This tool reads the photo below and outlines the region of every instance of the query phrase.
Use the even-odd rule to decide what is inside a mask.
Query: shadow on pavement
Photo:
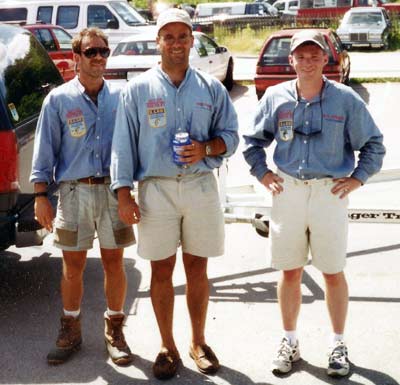
[[[351,88],[357,93],[359,94],[359,95],[363,100],[366,104],[369,104],[370,96],[370,95],[366,87],[361,84],[356,84],[352,83],[354,84],[350,84]]]
[[[382,372],[376,370],[359,367],[351,364],[349,376],[342,378],[332,378],[327,376],[325,367],[319,367],[311,364],[307,361],[302,359],[296,363],[291,373],[283,376],[279,376],[279,378],[283,378],[288,377],[297,372],[306,372],[318,379],[327,384],[354,385],[360,385],[366,383],[359,379],[363,379],[368,380],[368,383],[379,385],[399,385],[399,383],[392,377]],[[357,375],[357,380],[352,379],[352,375]]]
[[[233,102],[240,98],[248,91],[249,87],[245,85],[238,84],[236,83],[231,91],[229,92],[231,99]]]

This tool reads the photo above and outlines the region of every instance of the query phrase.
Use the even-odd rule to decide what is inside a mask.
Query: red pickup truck
[[[400,3],[391,3],[384,0],[300,0],[297,15],[298,20],[304,19],[311,20],[323,18],[334,18],[341,17],[346,11],[352,7],[367,6],[379,6],[385,8],[387,11],[395,13],[400,13]]]

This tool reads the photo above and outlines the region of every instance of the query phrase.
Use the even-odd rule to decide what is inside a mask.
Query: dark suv
[[[34,204],[33,187],[29,182],[35,129],[43,100],[47,93],[53,88],[63,83],[62,77],[45,50],[32,34],[23,28],[4,24],[0,24],[0,249],[5,249],[12,245],[21,246],[28,246],[41,244],[44,232],[34,218],[33,208]]]

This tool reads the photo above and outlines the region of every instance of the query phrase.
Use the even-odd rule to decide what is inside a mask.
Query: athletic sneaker
[[[298,341],[293,345],[289,344],[289,340],[285,337],[284,337],[281,342],[277,355],[276,359],[273,360],[271,368],[273,374],[284,374],[289,372],[292,368],[292,362],[298,361],[300,358],[300,353]]]
[[[337,341],[333,347],[329,354],[329,364],[327,370],[327,374],[330,376],[337,377],[346,376],[349,372],[350,367],[350,363],[348,357],[348,351],[346,346],[343,341]]]

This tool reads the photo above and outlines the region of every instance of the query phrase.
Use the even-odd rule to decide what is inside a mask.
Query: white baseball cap
[[[160,13],[157,19],[157,33],[166,25],[170,23],[178,23],[176,22],[182,23],[186,25],[192,30],[192,25],[191,20],[188,13],[184,10],[176,8],[170,8]]]

